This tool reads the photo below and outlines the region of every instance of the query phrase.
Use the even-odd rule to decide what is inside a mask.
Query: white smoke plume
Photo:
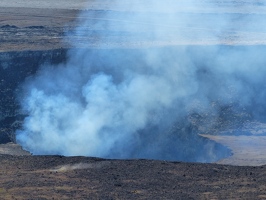
[[[249,108],[255,105],[253,99],[254,95],[260,93],[260,97],[255,103],[261,105],[261,99],[265,98],[261,86],[265,73],[263,47],[222,46],[227,44],[242,45],[252,45],[265,42],[265,34],[262,27],[254,26],[256,21],[262,25],[264,20],[258,21],[256,16],[265,14],[264,5],[253,3],[249,1],[216,1],[154,1],[131,1],[94,1],[88,4],[88,9],[82,12],[79,18],[79,25],[74,32],[66,36],[66,40],[70,40],[75,47],[68,52],[68,59],[66,63],[56,66],[43,66],[35,76],[30,78],[24,83],[23,94],[20,98],[23,111],[27,114],[22,129],[17,131],[17,141],[25,148],[35,154],[50,154],[79,155],[124,158],[138,157],[166,159],[178,159],[182,153],[181,149],[194,148],[196,152],[207,147],[211,153],[213,146],[204,147],[193,144],[194,140],[187,144],[182,144],[180,137],[190,137],[191,131],[186,120],[190,113],[212,113],[207,118],[215,121],[220,111],[211,103],[215,102],[222,106],[238,104],[236,105]],[[170,129],[177,124],[181,127],[174,133],[169,134]],[[98,7],[105,10],[95,10]],[[190,46],[194,44],[202,46]],[[172,145],[174,150],[168,147]],[[198,161],[202,158],[194,158]],[[252,13],[247,12],[252,9]]]
[[[100,161],[102,162],[90,163],[80,163],[69,165],[71,164],[58,166],[50,170],[50,171],[57,172],[65,172],[74,170],[85,169],[90,169],[101,168],[105,166],[110,164],[110,162],[108,161]]]

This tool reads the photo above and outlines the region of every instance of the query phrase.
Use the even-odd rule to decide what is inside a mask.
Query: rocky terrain
[[[106,160],[94,158],[76,157],[48,156],[16,156],[2,155],[0,163],[0,193],[2,199],[263,199],[266,197],[265,188],[265,167],[245,167],[211,164],[202,164],[144,160]]]
[[[87,13],[91,20],[97,20],[106,9],[118,16],[128,11],[124,6],[110,11],[109,1],[91,1],[89,7],[83,6],[88,3],[83,0],[71,1],[66,0],[63,4],[58,1],[48,1],[30,0],[26,3],[20,0],[15,3],[4,0],[0,2],[0,90],[1,94],[0,107],[0,199],[262,199],[266,199],[265,184],[266,163],[265,150],[265,124],[260,122],[250,122],[250,115],[245,111],[236,114],[229,108],[224,108],[219,120],[214,123],[208,118],[200,116],[190,115],[191,131],[197,130],[201,134],[194,137],[195,141],[203,142],[212,140],[217,142],[210,145],[224,145],[226,158],[218,160],[217,163],[192,163],[137,159],[129,160],[114,160],[84,157],[44,156],[32,155],[17,145],[14,133],[17,128],[21,126],[21,122],[25,116],[20,112],[16,98],[18,93],[19,84],[28,77],[34,74],[42,64],[55,64],[66,61],[68,49],[74,45],[68,41],[67,33],[72,33],[77,23],[80,11],[87,7]],[[216,45],[217,41],[207,37],[201,41],[195,40],[191,35],[191,28],[184,32],[189,35],[173,42],[171,38],[164,41],[145,41],[145,33],[140,30],[135,34],[124,33],[118,37],[119,26],[109,27],[108,35],[100,29],[96,30],[86,29],[93,32],[89,38],[80,38],[74,34],[74,40],[83,47],[85,41],[89,43],[91,48],[98,48],[97,35],[100,34],[110,37],[105,47],[133,48],[146,46],[187,45]],[[222,34],[219,43],[223,45],[233,44],[244,45],[265,45],[265,36],[263,28],[253,31],[243,30],[238,32],[233,29]],[[248,10],[240,7],[241,14],[247,14]],[[210,16],[206,15],[203,20],[211,20]],[[265,11],[261,9],[259,14],[264,15]],[[250,9],[259,5],[248,5]],[[238,24],[242,26],[243,22],[239,19]],[[237,39],[232,42],[232,37]],[[189,140],[183,137],[183,141]],[[199,33],[201,28],[197,27]]]

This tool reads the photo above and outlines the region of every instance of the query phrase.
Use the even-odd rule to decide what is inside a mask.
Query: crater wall
[[[39,67],[45,64],[57,64],[66,61],[66,54],[67,50],[63,49],[54,49],[56,50],[40,51],[22,51],[0,52],[0,90],[1,94],[0,101],[0,143],[4,143],[12,141],[15,142],[14,132],[20,124],[23,117],[20,113],[18,103],[16,99],[16,95],[19,89],[20,84],[24,82],[25,78],[35,74]]]

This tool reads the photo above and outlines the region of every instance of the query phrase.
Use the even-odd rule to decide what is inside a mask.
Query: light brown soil
[[[256,166],[265,165],[266,163],[266,136],[253,136],[255,135],[249,136],[227,136],[207,135],[201,135],[204,137],[208,138],[226,146],[230,149],[231,149],[233,154],[228,158],[223,159],[217,162],[218,163],[222,164],[226,164],[242,166]]]
[[[30,152],[23,150],[21,146],[17,144],[10,142],[11,143],[1,144],[0,145],[0,155],[13,155],[20,156],[31,155]]]

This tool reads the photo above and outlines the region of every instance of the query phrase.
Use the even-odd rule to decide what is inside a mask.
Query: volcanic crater
[[[0,58],[0,89],[1,93],[0,106],[0,199],[131,199],[266,199],[265,184],[265,125],[263,120],[258,120],[252,110],[254,105],[260,106],[259,102],[250,106],[237,105],[233,104],[220,105],[218,101],[211,104],[220,112],[213,121],[212,112],[200,113],[189,113],[180,121],[165,130],[171,139],[166,142],[168,150],[163,149],[161,156],[141,158],[137,156],[125,159],[117,159],[74,156],[67,157],[59,155],[33,155],[16,144],[16,130],[21,129],[23,121],[27,116],[20,108],[18,100],[23,82],[36,74],[40,67],[47,65],[56,65],[67,61],[69,57],[68,51],[71,47],[70,43],[62,42],[67,30],[71,32],[76,25],[76,19],[86,2],[81,0],[70,3],[66,6],[57,2],[53,8],[49,2],[31,0],[29,4],[20,4],[16,5],[6,1],[1,2],[0,15],[1,49]],[[147,47],[153,50],[166,52],[187,50],[193,59],[193,63],[199,65],[197,73],[198,80],[212,78],[212,72],[204,65],[199,64],[201,60],[207,60],[217,48],[216,44],[182,46],[175,47]],[[238,54],[235,52],[252,52],[255,49],[265,53],[265,47],[261,44],[228,46],[227,42],[218,45],[220,54]],[[99,49],[94,47],[99,43],[95,42],[88,50],[104,59],[108,59],[104,55],[110,54],[117,55],[121,52],[128,51],[139,51],[135,44],[131,46],[125,42],[121,47]],[[100,3],[91,2],[95,9],[104,9],[97,12],[110,8],[108,2]],[[153,131],[154,126],[141,131],[146,132]],[[259,86],[253,85],[256,91],[262,92]],[[198,56],[198,52],[203,52],[203,57]],[[175,157],[169,156],[176,153],[180,156]],[[255,56],[241,59],[251,59]],[[263,105],[259,111],[264,111]],[[141,46],[148,44],[144,42]]]

